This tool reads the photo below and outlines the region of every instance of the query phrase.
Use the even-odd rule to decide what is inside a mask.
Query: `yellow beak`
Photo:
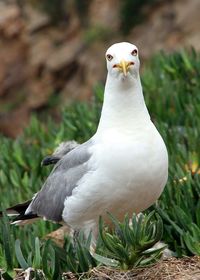
[[[125,77],[126,76],[128,71],[128,69],[130,65],[130,63],[126,61],[123,59],[122,59],[120,63],[116,65],[118,69],[119,68],[123,73]]]

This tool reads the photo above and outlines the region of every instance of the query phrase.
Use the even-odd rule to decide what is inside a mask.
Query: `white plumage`
[[[151,121],[144,101],[139,73],[139,62],[138,55],[134,56],[130,53],[137,48],[133,45],[128,43],[121,43],[111,46],[106,53],[112,55],[113,59],[107,62],[108,74],[105,89],[103,107],[99,125],[96,133],[92,138],[93,144],[90,150],[91,156],[88,162],[89,170],[80,180],[74,189],[71,196],[66,199],[63,215],[64,221],[74,227],[80,227],[97,224],[99,215],[106,216],[107,211],[111,212],[117,217],[122,219],[127,212],[131,214],[134,212],[138,213],[153,204],[160,195],[166,183],[168,174],[168,159],[166,147],[160,135]],[[121,69],[113,66],[119,65],[122,60],[135,63],[129,67],[126,77]]]
[[[45,163],[57,163],[41,189],[30,202],[9,208],[21,214],[16,218],[17,221],[41,217],[58,222],[63,222],[75,229],[84,229],[86,234],[92,229],[95,236],[100,215],[107,219],[107,211],[122,220],[125,214],[139,213],[153,204],[162,192],[167,180],[168,172],[168,157],[165,145],[160,135],[151,120],[145,104],[140,80],[138,51],[136,46],[129,43],[124,42],[112,45],[107,51],[106,56],[108,73],[105,88],[103,107],[100,120],[96,134],[85,143],[65,149],[59,150],[59,155],[48,158]]]

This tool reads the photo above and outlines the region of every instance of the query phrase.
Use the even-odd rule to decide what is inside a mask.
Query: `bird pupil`
[[[109,61],[112,60],[113,56],[112,58],[112,55],[108,54],[107,57],[107,58]]]
[[[132,55],[135,55],[133,56],[137,55],[137,50],[136,49],[132,51]]]

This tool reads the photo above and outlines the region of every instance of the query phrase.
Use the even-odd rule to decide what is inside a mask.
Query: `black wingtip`
[[[48,165],[55,164],[61,159],[58,157],[52,156],[48,156],[44,158],[41,163],[41,166],[47,166]]]
[[[8,211],[12,211],[12,210],[20,214],[22,213],[26,213],[25,212],[32,200],[28,200],[30,201],[26,201],[26,202],[15,205],[5,210]]]
[[[17,215],[15,216],[24,215],[26,211],[26,210],[31,202],[31,200],[27,201],[26,202],[15,205],[6,209],[5,212],[6,213],[9,215]],[[3,215],[4,211],[0,211],[0,218],[4,216]]]
[[[28,214],[24,215],[26,214],[21,214],[17,216],[13,219],[13,222],[20,221],[29,220],[33,219],[38,218],[38,215],[36,214],[30,213]]]
[[[30,213],[25,214],[26,210],[31,202],[31,199],[30,201],[26,201],[25,203],[18,204],[5,210],[5,212],[7,215],[11,217],[11,224],[20,225],[24,225],[28,223],[32,223],[36,218],[39,218],[38,215],[30,212]],[[0,211],[0,218],[4,216],[3,215],[4,211]]]

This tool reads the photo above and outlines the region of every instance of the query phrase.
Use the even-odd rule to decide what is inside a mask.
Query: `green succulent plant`
[[[136,216],[134,213],[131,220],[129,219],[128,215],[126,215],[123,222],[120,222],[110,214],[109,215],[111,220],[114,227],[114,230],[110,232],[104,225],[103,221],[104,220],[100,219],[99,224],[99,233],[103,246],[99,250],[105,257],[110,258],[103,262],[107,264],[109,259],[109,264],[113,262],[113,266],[118,266],[123,269],[129,269],[138,266],[144,266],[155,262],[160,257],[165,246],[159,248],[152,248],[157,242],[161,240],[163,232],[163,227],[161,218],[156,214],[154,219],[154,212],[152,212],[147,215],[142,215]],[[98,257],[98,260],[102,260],[100,256],[96,255]]]

